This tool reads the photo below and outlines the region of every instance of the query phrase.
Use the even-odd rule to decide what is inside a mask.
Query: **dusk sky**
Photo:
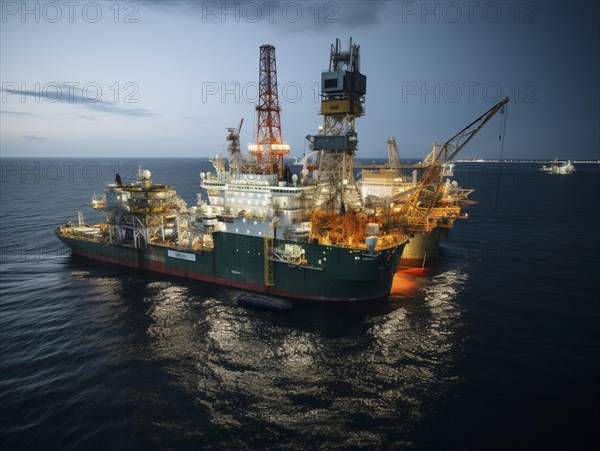
[[[206,157],[226,153],[226,128],[235,126],[244,117],[241,140],[244,149],[254,138],[259,46],[266,43],[275,45],[282,110],[282,133],[296,157],[308,150],[304,136],[315,133],[320,123],[318,91],[321,71],[328,67],[330,45],[339,37],[346,48],[349,37],[361,47],[361,70],[367,77],[366,115],[356,121],[360,147],[356,157],[385,157],[387,139],[395,136],[402,159],[424,157],[435,139],[442,143],[504,97],[509,96],[504,157],[518,159],[600,159],[599,28],[600,10],[597,2],[400,2],[313,2],[185,2],[181,1],[83,2],[32,2],[2,1],[1,40],[1,157]],[[499,115],[459,154],[463,158],[499,158]]]

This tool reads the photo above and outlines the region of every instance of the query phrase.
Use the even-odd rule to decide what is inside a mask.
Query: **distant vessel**
[[[538,171],[553,174],[570,174],[578,172],[573,164],[571,160],[569,160],[561,164],[556,158],[549,166],[542,166]]]

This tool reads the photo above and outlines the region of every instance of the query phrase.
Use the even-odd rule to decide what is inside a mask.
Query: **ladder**
[[[274,286],[273,262],[272,259],[274,248],[273,238],[271,237],[268,228],[264,236],[264,267],[265,287]]]

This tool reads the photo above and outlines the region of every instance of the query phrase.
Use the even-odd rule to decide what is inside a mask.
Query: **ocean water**
[[[331,305],[295,302],[293,309],[285,314],[239,308],[234,289],[123,269],[76,258],[53,235],[53,230],[83,210],[88,223],[98,219],[88,207],[90,198],[119,172],[125,180],[136,173],[138,160],[2,160],[0,202],[0,443],[3,449],[223,449],[270,448],[596,449],[600,444],[600,307],[598,276],[600,269],[600,166],[578,165],[583,173],[565,176],[538,173],[536,164],[458,163],[454,175],[463,187],[475,188],[469,219],[460,221],[442,245],[443,260],[429,272],[409,271],[398,274],[400,291],[390,300],[371,304]],[[172,183],[189,205],[195,203],[199,171],[211,170],[205,159],[140,161],[158,183]]]

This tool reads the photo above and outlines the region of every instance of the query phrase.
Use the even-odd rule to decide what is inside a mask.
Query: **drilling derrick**
[[[355,153],[358,141],[355,129],[355,119],[364,114],[364,97],[366,93],[366,77],[360,73],[359,46],[350,41],[348,51],[342,51],[340,40],[336,38],[336,42],[331,48],[329,70],[322,73],[321,84],[321,114],[323,118],[323,124],[319,134],[309,137],[311,147],[320,152],[319,157],[319,175],[314,206],[315,210],[333,214],[342,214],[349,210],[356,210],[363,204],[353,173]]]
[[[262,173],[277,173],[280,179],[283,177],[284,165],[284,155],[289,154],[290,149],[289,145],[283,143],[281,131],[280,114],[281,109],[279,104],[275,52],[275,47],[271,45],[261,45],[260,50],[259,75],[259,102],[256,108],[257,114],[257,128],[255,144],[249,145],[249,153],[255,157]]]

